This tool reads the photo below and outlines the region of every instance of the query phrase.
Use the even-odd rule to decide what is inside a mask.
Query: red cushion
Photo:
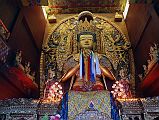
[[[81,87],[77,85],[78,86],[73,86],[73,90],[76,91],[83,91],[82,87]]]
[[[104,86],[100,84],[95,84],[92,89],[93,91],[100,90],[104,90]]]

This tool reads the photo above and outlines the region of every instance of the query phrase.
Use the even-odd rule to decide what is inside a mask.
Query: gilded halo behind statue
[[[47,44],[44,45],[44,52],[46,53],[43,57],[45,63],[44,67],[46,71],[44,80],[45,82],[41,81],[41,88],[44,89],[45,84],[48,79],[48,75],[47,71],[51,68],[51,70],[55,73],[52,79],[54,81],[59,81],[63,82],[67,81],[71,81],[69,87],[64,89],[66,90],[88,91],[97,90],[102,90],[106,89],[110,90],[112,88],[108,84],[108,80],[120,80],[119,73],[121,69],[127,69],[128,71],[127,77],[130,81],[130,83],[133,83],[130,78],[133,80],[133,76],[134,76],[130,67],[131,56],[130,58],[129,53],[130,44],[128,40],[118,27],[107,19],[100,16],[94,16],[91,12],[87,11],[83,11],[77,16],[72,16],[67,19],[62,21],[53,29],[52,33],[49,38]],[[82,62],[80,63],[82,56],[83,58],[83,67]],[[96,67],[90,67],[91,65]],[[93,83],[93,79],[95,80]],[[93,77],[94,74],[94,79]]]

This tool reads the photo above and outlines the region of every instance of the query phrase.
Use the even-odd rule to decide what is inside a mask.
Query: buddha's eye
[[[84,41],[86,39],[81,39],[81,41]]]

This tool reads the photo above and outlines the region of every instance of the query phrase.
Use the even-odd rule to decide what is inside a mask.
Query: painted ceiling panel
[[[53,6],[57,6],[61,7],[65,6],[70,7],[81,7],[88,6],[92,7],[97,6],[106,6],[119,5],[120,1],[121,0],[49,0],[49,4]]]
[[[53,12],[58,13],[77,13],[86,10],[88,10],[92,12],[114,12],[118,11],[123,10],[124,7],[127,0],[21,0],[23,6],[29,6],[38,5],[45,6],[49,6],[50,10],[51,8]]]
[[[92,12],[113,12],[120,11],[122,9],[126,2],[126,0],[49,0],[49,8],[53,11],[59,13],[78,13],[85,10],[88,10]]]

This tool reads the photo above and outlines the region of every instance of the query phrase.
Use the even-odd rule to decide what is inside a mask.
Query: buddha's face
[[[92,49],[93,43],[93,36],[91,35],[80,35],[80,47],[83,48]]]

